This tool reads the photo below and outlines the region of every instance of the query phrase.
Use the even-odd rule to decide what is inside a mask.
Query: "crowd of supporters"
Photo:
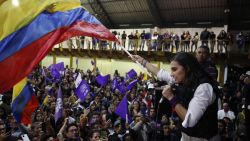
[[[116,114],[114,112],[124,96],[118,89],[112,91],[112,79],[109,82],[106,86],[102,87],[96,82],[96,77],[99,71],[94,71],[88,70],[85,72],[79,69],[74,69],[66,67],[64,73],[62,73],[60,81],[54,82],[48,68],[38,66],[29,77],[29,83],[33,88],[36,96],[40,104],[39,108],[32,114],[32,124],[28,125],[24,125],[16,121],[11,111],[11,91],[7,92],[1,96],[0,115],[0,140],[23,140],[22,135],[27,135],[30,140],[39,141],[47,141],[60,140],[58,141],[74,140],[78,141],[82,140],[99,141],[97,140],[122,141],[136,141],[140,140],[147,141],[177,141],[181,139],[180,128],[180,121],[174,112],[169,107],[166,100],[164,110],[159,110],[157,97],[162,94],[156,91],[163,84],[155,80],[154,78],[144,79],[143,74],[139,74],[137,77],[139,81],[134,88],[126,92],[128,101],[129,116],[131,116],[131,121],[124,120]],[[250,71],[246,74],[242,70],[235,68],[231,68],[229,73],[228,80],[222,89],[220,106],[218,113],[218,133],[223,140],[244,140],[246,136],[245,115],[245,111],[246,107],[245,103],[246,97],[249,93],[250,81]],[[75,94],[75,78],[80,72],[82,77],[90,87],[90,91],[84,101],[80,102]],[[59,85],[61,86],[63,98],[63,115],[56,123],[54,118],[56,106],[56,101]],[[120,76],[119,72],[115,71],[112,78],[118,77],[118,82],[124,82],[129,83],[130,79],[126,79],[126,76]]]
[[[226,53],[231,50],[233,45],[235,45],[239,53],[248,53],[249,49],[250,41],[250,33],[245,33],[239,32],[238,34],[234,35],[229,32],[226,32],[222,29],[217,36],[213,31],[205,29],[200,33],[196,32],[192,36],[189,31],[185,31],[181,34],[166,31],[164,34],[147,32],[147,34],[144,29],[140,34],[137,29],[135,32],[127,33],[124,31],[120,33],[114,30],[113,33],[120,42],[122,46],[124,46],[127,50],[142,51],[162,51],[177,52],[181,51],[186,52],[195,52],[198,45],[204,45],[209,46],[211,53],[219,52],[217,53]],[[76,46],[83,47],[86,43],[86,47],[94,50],[99,49],[101,50],[108,49],[108,47],[113,50],[122,50],[118,47],[118,43],[113,42],[109,42],[105,40],[100,40],[96,38],[82,37],[77,39],[78,45]],[[70,44],[69,46],[72,46],[72,40],[69,40]]]

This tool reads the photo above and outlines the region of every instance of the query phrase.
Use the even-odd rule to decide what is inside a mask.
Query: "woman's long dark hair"
[[[194,92],[199,85],[203,83],[207,83],[211,84],[215,92],[217,93],[218,88],[218,84],[201,66],[193,55],[188,53],[187,53],[182,52],[178,53],[173,57],[171,61],[175,61],[184,68],[186,74],[186,78],[183,84],[184,88],[185,88],[187,93],[190,93],[187,95],[185,95],[188,101],[189,101],[192,99]]]

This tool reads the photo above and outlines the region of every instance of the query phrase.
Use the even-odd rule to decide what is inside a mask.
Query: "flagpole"
[[[146,70],[148,69],[146,69],[137,61],[135,61],[138,66],[143,70],[151,77],[153,76]],[[119,45],[117,46],[120,46],[132,59],[132,54],[127,51],[123,46]]]

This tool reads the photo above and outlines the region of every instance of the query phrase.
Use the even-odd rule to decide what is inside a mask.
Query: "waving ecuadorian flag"
[[[14,4],[9,0],[0,3],[0,20],[5,21],[0,27],[0,89],[0,93],[9,90],[15,84],[29,74],[33,69],[45,56],[51,49],[56,44],[75,36],[81,35],[82,36],[90,36],[113,41],[117,41],[114,35],[106,28],[94,17],[80,5],[80,0],[24,0],[18,1],[20,4]]]
[[[11,106],[13,114],[18,123],[30,124],[31,122],[31,116],[34,111],[38,108],[39,104],[38,100],[37,99],[34,94],[33,88],[27,83],[27,79],[25,78],[22,80],[14,86]]]

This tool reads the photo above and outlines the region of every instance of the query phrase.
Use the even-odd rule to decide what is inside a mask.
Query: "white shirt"
[[[201,118],[208,106],[212,104],[216,98],[215,93],[214,95],[212,86],[208,83],[203,83],[199,85],[195,91],[194,95],[189,104],[185,118],[182,123],[182,126],[186,128],[189,127],[194,127]],[[170,76],[170,73],[165,70],[162,69],[158,72],[157,77],[158,79],[162,81],[165,81],[171,84],[171,83],[175,82],[174,78]]]
[[[235,115],[233,111],[231,111],[225,112],[223,108],[222,110],[219,110],[218,113],[218,119],[223,119],[224,117],[228,117],[229,118],[233,121],[235,119]]]

